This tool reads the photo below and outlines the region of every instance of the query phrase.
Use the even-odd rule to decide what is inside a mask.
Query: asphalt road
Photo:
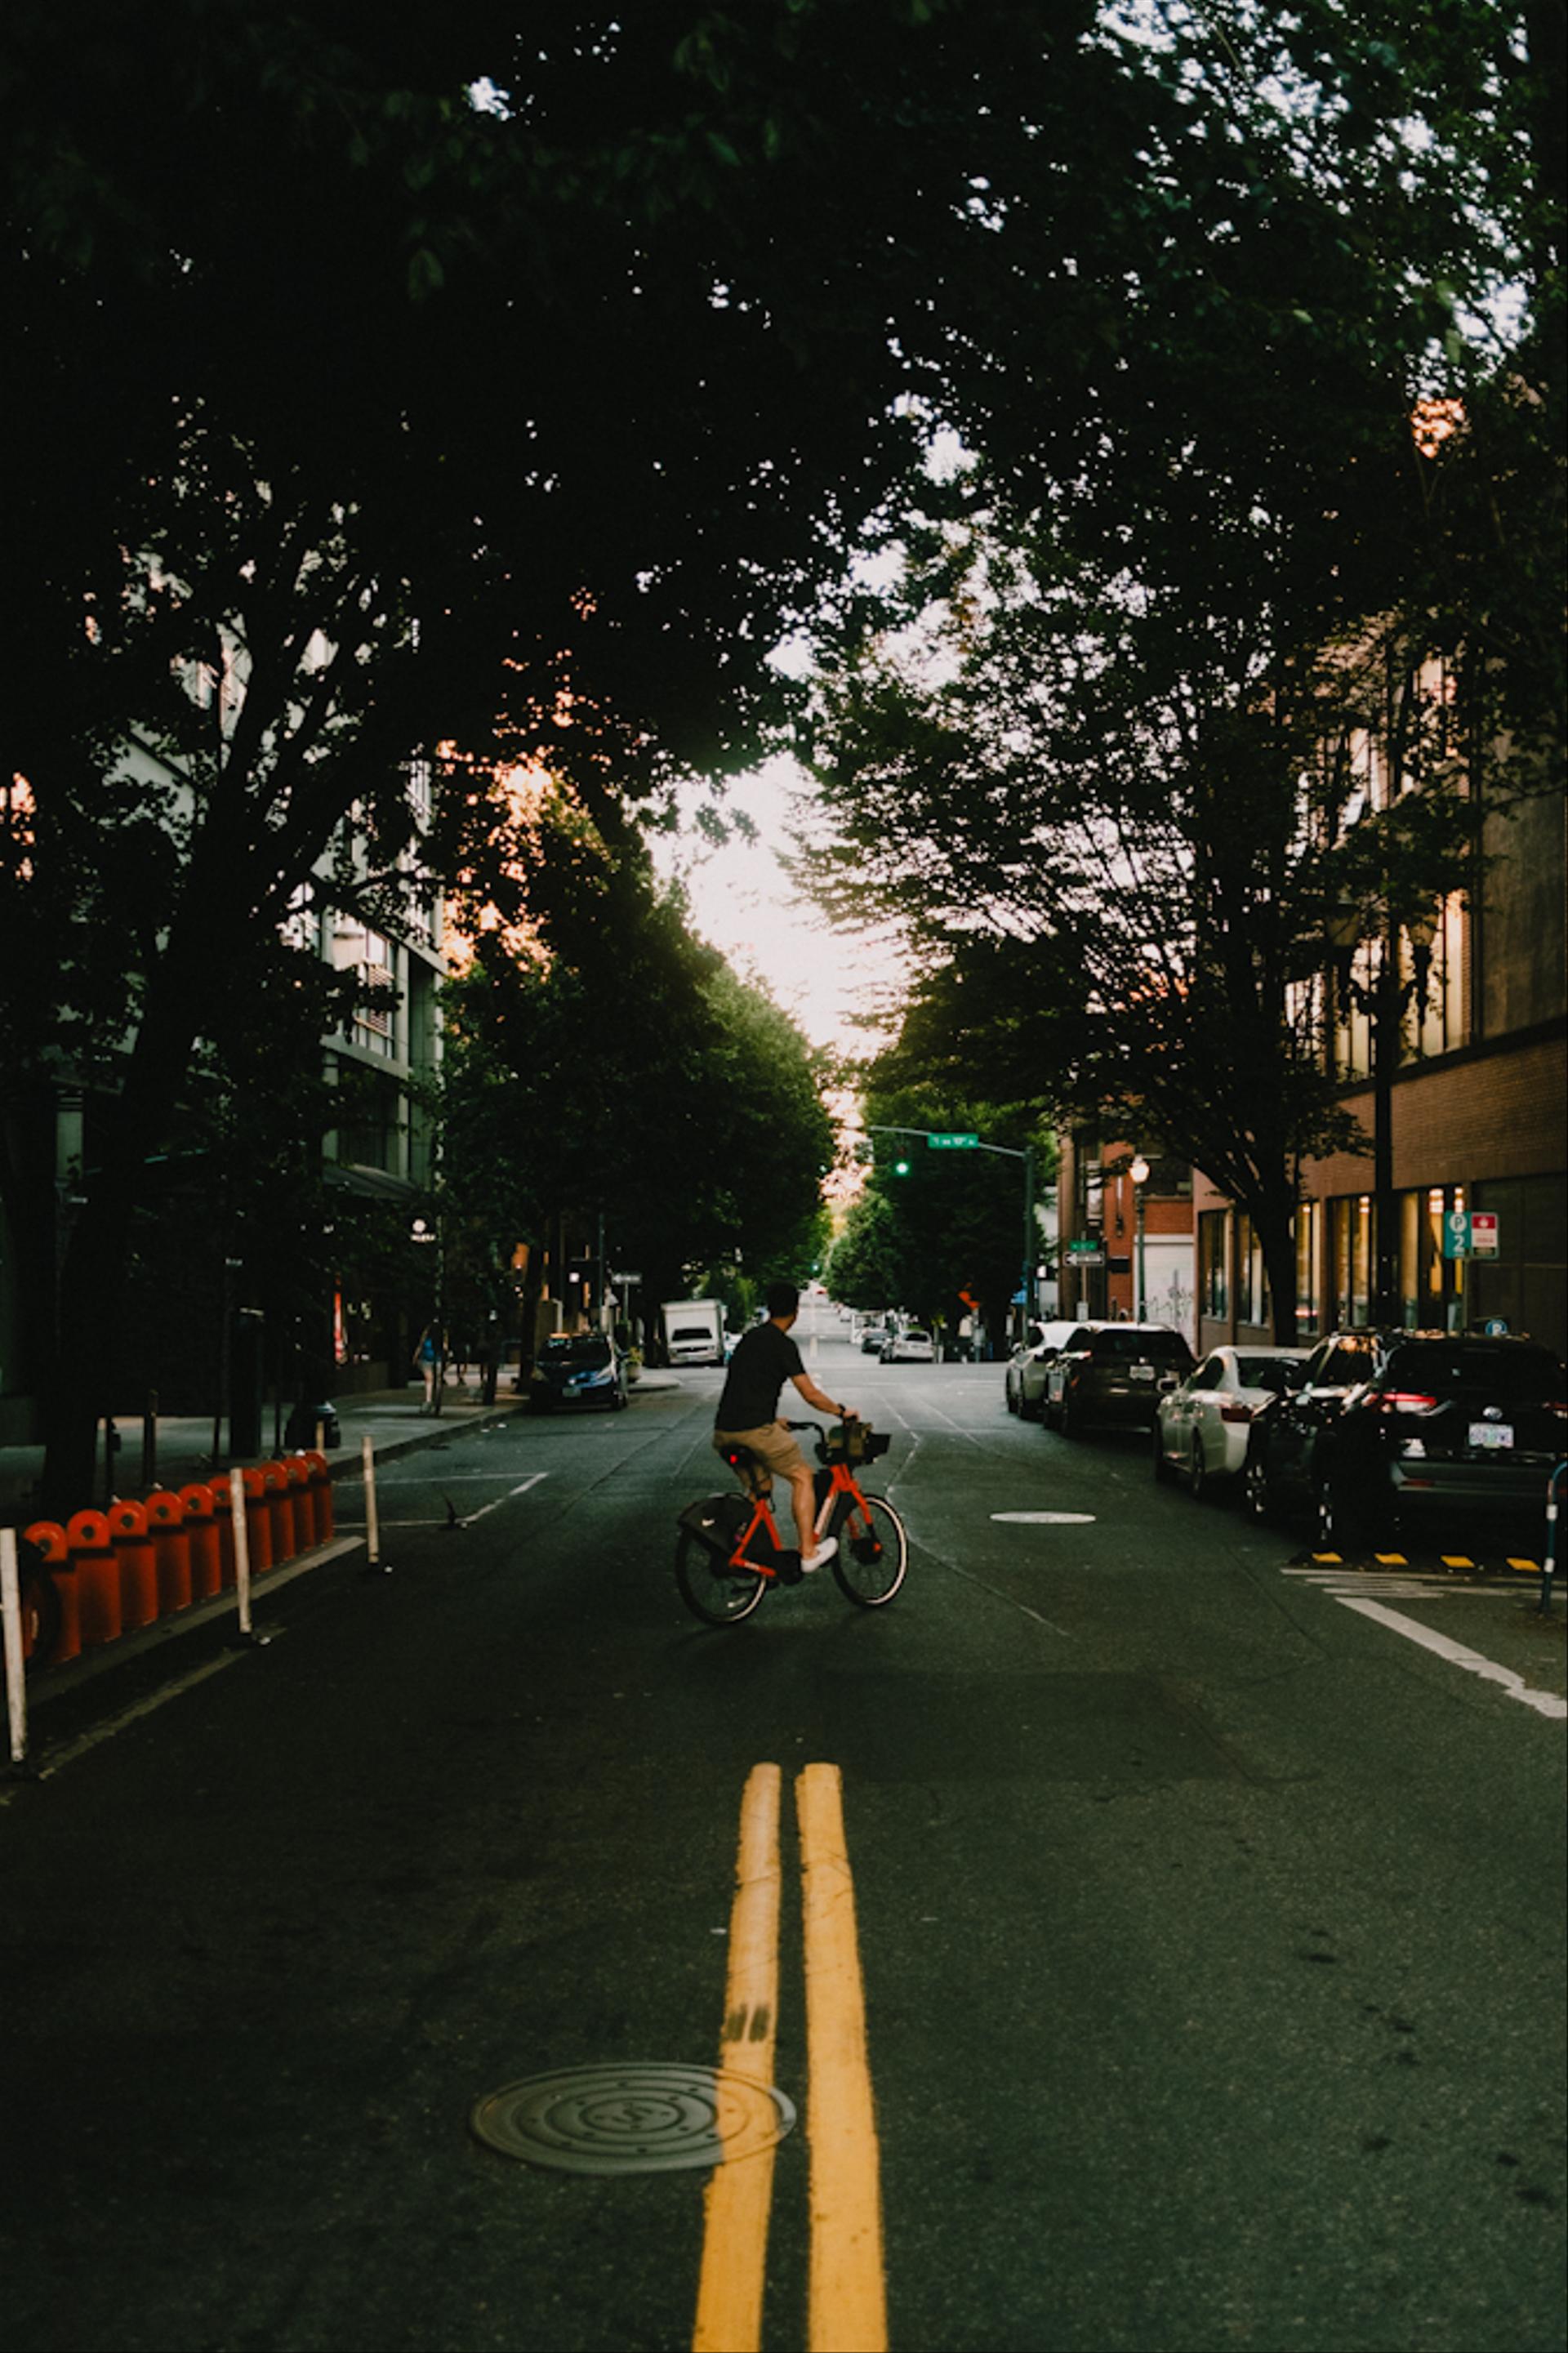
[[[1294,1539],[1153,1482],[1141,1441],[1074,1444],[1005,1416],[1000,1366],[880,1367],[821,1319],[816,1372],[895,1438],[877,1472],[911,1532],[910,1578],[886,1611],[855,1612],[823,1574],[721,1632],[687,1616],[669,1573],[677,1508],[721,1481],[707,1445],[718,1375],[689,1373],[617,1416],[518,1421],[389,1465],[378,1487],[388,1577],[339,1560],[259,1601],[268,1645],[241,1651],[214,1629],[45,1713],[47,1777],[0,1803],[0,1978],[7,2008],[2,2345],[27,2348],[665,2348],[700,2343],[699,2277],[764,2272],[763,2346],[858,2345],[868,2253],[897,2348],[1554,2349],[1563,2345],[1564,1604],[1543,1621],[1522,1578],[1313,1561]],[[800,2119],[771,2156],[721,2168],[752,2205],[725,2221],[703,2169],[588,2177],[514,2162],[473,2137],[480,2096],[556,2069],[639,2068],[731,2065],[750,2035]],[[731,1907],[746,1790],[777,1815],[779,1926],[756,1945],[769,1993],[736,2001],[744,1932]],[[858,1999],[875,2109],[853,2130]],[[842,1792],[842,1858],[802,1801]],[[804,1926],[802,1857],[820,1897]]]

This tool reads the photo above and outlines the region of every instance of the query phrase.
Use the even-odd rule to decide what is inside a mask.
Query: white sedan
[[[1160,1398],[1153,1430],[1153,1470],[1158,1480],[1184,1472],[1195,1498],[1210,1493],[1214,1481],[1239,1476],[1246,1458],[1249,1424],[1255,1412],[1274,1395],[1300,1384],[1300,1369],[1310,1352],[1304,1348],[1226,1345],[1210,1352],[1189,1376]]]
[[[1030,1340],[1015,1347],[1007,1366],[1005,1379],[1006,1409],[1028,1420],[1040,1419],[1047,1383],[1048,1368],[1068,1335],[1079,1327],[1075,1320],[1030,1324]]]
[[[921,1328],[912,1327],[891,1335],[881,1351],[881,1361],[888,1364],[901,1362],[933,1362],[935,1358],[934,1344],[931,1333]]]

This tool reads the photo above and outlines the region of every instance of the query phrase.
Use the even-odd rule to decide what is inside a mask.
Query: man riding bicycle
[[[785,1378],[791,1380],[805,1401],[821,1412],[843,1420],[851,1410],[831,1400],[808,1375],[790,1332],[798,1316],[799,1294],[795,1285],[776,1282],[766,1289],[767,1321],[748,1330],[735,1348],[719,1402],[712,1443],[721,1455],[736,1447],[745,1447],[768,1472],[788,1479],[803,1570],[815,1570],[833,1558],[837,1540],[827,1536],[813,1550],[816,1504],[813,1475],[790,1430],[777,1416],[778,1399]]]

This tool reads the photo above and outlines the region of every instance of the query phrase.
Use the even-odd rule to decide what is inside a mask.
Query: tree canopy
[[[644,1302],[681,1295],[693,1280],[727,1290],[807,1273],[821,1248],[822,1181],[833,1159],[833,1130],[822,1100],[819,1060],[797,1029],[758,986],[744,981],[690,932],[679,892],[658,887],[635,834],[608,844],[565,798],[555,794],[528,828],[534,839],[530,928],[524,939],[500,928],[479,933],[473,962],[449,987],[447,1056],[441,1083],[442,1198],[487,1245],[541,1242],[562,1210],[590,1228],[602,1216],[610,1263],[637,1268]]]

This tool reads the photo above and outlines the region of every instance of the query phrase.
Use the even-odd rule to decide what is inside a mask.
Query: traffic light
[[[909,1174],[910,1165],[907,1159],[901,1158],[894,1162],[894,1173],[901,1176]]]

